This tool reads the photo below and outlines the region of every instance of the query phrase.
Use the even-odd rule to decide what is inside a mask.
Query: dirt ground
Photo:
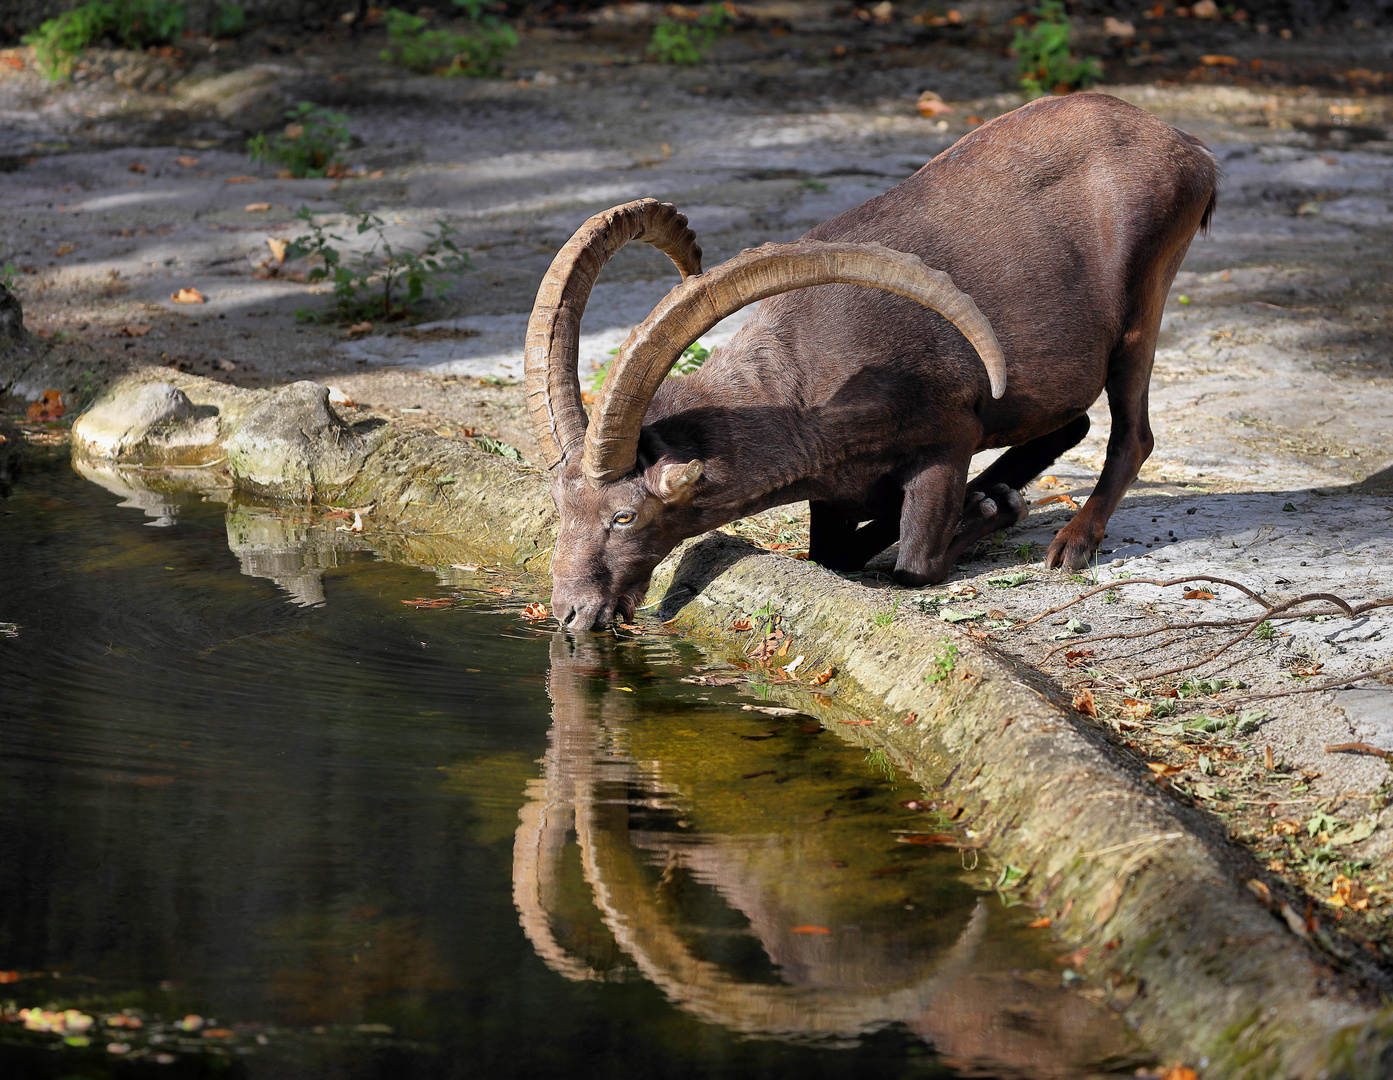
[[[533,455],[519,386],[522,331],[540,275],[557,249],[589,212],[632,198],[657,195],[687,212],[711,265],[747,246],[790,238],[898,182],[981,120],[1020,105],[1007,45],[1016,7],[963,4],[961,23],[931,26],[937,8],[901,3],[884,25],[823,3],[756,4],[706,63],[684,70],[641,61],[656,8],[635,3],[525,28],[506,79],[454,80],[405,74],[380,62],[381,34],[256,32],[236,44],[189,40],[182,57],[94,52],[74,83],[44,83],[20,48],[0,52],[0,203],[7,225],[0,265],[10,265],[29,328],[44,340],[31,362],[0,369],[10,415],[50,388],[77,406],[117,372],[152,361],[254,387],[308,377],[341,388],[356,411],[462,438],[485,434]],[[1393,572],[1393,359],[1389,359],[1393,199],[1393,37],[1370,27],[1284,37],[1271,27],[1138,16],[1130,43],[1088,23],[1079,42],[1108,60],[1107,89],[1206,139],[1226,173],[1212,236],[1195,242],[1168,305],[1151,389],[1156,450],[1112,524],[1097,566],[1081,576],[1045,571],[1039,556],[1100,469],[1109,426],[1105,402],[1094,408],[1092,434],[1027,492],[1040,505],[1021,526],[976,554],[946,586],[914,592],[887,589],[886,602],[949,612],[1043,670],[1069,698],[1090,689],[1099,724],[1182,798],[1201,803],[1252,851],[1261,875],[1309,893],[1308,934],[1332,923],[1393,958],[1389,764],[1373,751],[1393,752],[1393,687],[1386,677],[1326,692],[1319,686],[1393,664],[1393,607],[1347,617],[1326,600],[1308,602],[1206,663],[1183,670],[1248,627],[1191,627],[1123,639],[1162,625],[1250,617],[1264,608],[1228,584],[1123,585],[1032,624],[1023,623],[1099,582],[1206,575],[1240,583],[1273,602],[1325,592],[1353,606],[1388,596]],[[475,267],[445,299],[423,305],[413,318],[349,338],[343,326],[295,318],[326,303],[323,287],[256,274],[272,239],[298,236],[300,206],[339,218],[350,205],[376,210],[407,244],[444,219],[456,227]],[[346,155],[368,178],[289,181],[249,161],[242,141],[300,99],[343,110],[361,146]],[[588,311],[581,363],[597,364],[676,279],[660,254],[630,248],[609,266]],[[806,542],[806,508],[789,506],[730,530],[795,552]],[[955,112],[925,119],[914,105],[921,91],[937,91]],[[175,305],[171,293],[197,287],[207,303]],[[705,340],[714,345],[735,331],[737,316]]]

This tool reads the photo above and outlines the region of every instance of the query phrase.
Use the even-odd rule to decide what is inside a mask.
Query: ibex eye
[[[617,525],[625,525],[631,523],[635,517],[635,513],[628,511],[620,511],[614,515],[613,523]]]

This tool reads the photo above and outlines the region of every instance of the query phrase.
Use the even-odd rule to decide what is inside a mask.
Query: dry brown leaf
[[[530,603],[523,608],[521,613],[523,618],[532,621],[541,621],[550,617],[550,612],[546,605],[539,603]]]
[[[1264,753],[1263,757],[1265,769],[1269,771],[1275,771],[1276,766],[1271,745],[1264,746]]]
[[[752,629],[752,625],[751,620],[747,617],[742,617],[731,624],[727,629],[735,632],[746,632]]]
[[[190,155],[180,155],[174,159],[175,163],[186,168],[191,168],[200,164],[200,159]]]
[[[1153,709],[1152,703],[1129,697],[1124,697],[1122,704],[1122,712],[1127,716],[1133,719],[1146,719],[1152,715]]]
[[[1204,600],[1215,599],[1215,594],[1207,590],[1201,589],[1193,589],[1186,592],[1183,596],[1184,599],[1195,599]]]
[[[1075,695],[1073,699],[1073,707],[1082,714],[1096,719],[1099,715],[1092,689],[1084,689]]]
[[[1247,885],[1248,889],[1254,893],[1263,903],[1270,904],[1271,900],[1271,892],[1269,887],[1263,882],[1255,878],[1248,880]]]
[[[808,685],[815,687],[823,686],[836,676],[837,670],[834,666],[830,666],[808,679]]]
[[[1183,767],[1161,762],[1148,762],[1147,767],[1159,777],[1167,777],[1178,774],[1183,771]]]
[[[499,586],[491,586],[488,590],[504,597],[510,597],[514,594],[512,589]]]
[[[55,256],[62,257],[72,253],[76,250],[76,246],[72,243],[64,243],[57,248],[55,252]]]
[[[1084,946],[1071,953],[1056,958],[1056,962],[1062,966],[1071,967],[1081,966],[1084,963],[1091,951],[1090,946]]]
[[[1053,475],[1044,475],[1038,479],[1037,484],[1042,488],[1050,488],[1060,486],[1060,481],[1058,477]]]
[[[26,419],[38,422],[46,422],[55,421],[62,417],[66,411],[62,402],[60,390],[46,390],[42,398],[29,404],[26,410]]]
[[[271,253],[277,264],[283,264],[290,244],[287,240],[277,237],[267,237],[266,243]]]
[[[817,925],[798,925],[790,928],[790,932],[799,934],[822,935],[828,935],[832,932],[829,928]]]
[[[1066,494],[1059,494],[1046,497],[1037,501],[1034,505],[1041,506],[1057,502],[1062,503],[1073,509],[1078,510],[1078,503],[1070,496]]]
[[[227,178],[226,183],[231,184],[252,183],[260,181],[260,177],[241,175]]]
[[[1048,928],[1051,924],[1051,920],[1049,916],[1043,916],[1028,924],[1028,928],[1039,929]]]
[[[206,302],[206,299],[200,291],[192,287],[185,287],[172,294],[171,298],[175,303],[192,304],[201,304]]]
[[[133,163],[128,166],[128,170],[135,173],[140,173],[142,174],[148,172],[146,165],[138,163]]]
[[[270,210],[272,204],[268,202],[258,202],[245,204],[244,212],[253,213],[265,212]]]
[[[1161,1080],[1198,1080],[1198,1075],[1194,1069],[1181,1065],[1175,1065],[1165,1073]]]
[[[127,324],[120,327],[116,332],[118,336],[133,337],[143,337],[153,330],[154,326],[150,324]]]
[[[851,726],[869,726],[875,722],[871,719],[858,719],[856,720],[838,720],[840,724]]]
[[[364,321],[353,324],[346,331],[347,336],[351,338],[365,335],[371,332],[373,328],[373,324],[369,321]]]
[[[429,609],[441,608],[450,606],[455,602],[450,598],[417,598],[413,599],[400,601],[403,605]]]
[[[1094,650],[1068,650],[1065,654],[1066,665],[1069,667],[1076,667],[1083,666],[1086,660],[1095,656]]]
[[[1206,54],[1201,56],[1200,62],[1203,66],[1212,67],[1229,67],[1238,66],[1240,62],[1237,58],[1229,55],[1217,54]]]
[[[932,834],[903,834],[896,837],[896,843],[926,846],[958,846],[961,842],[961,838],[952,834],[934,833]]]

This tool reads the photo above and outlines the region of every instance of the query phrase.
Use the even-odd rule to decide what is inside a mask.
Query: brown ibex
[[[1112,420],[1105,466],[1092,495],[1051,544],[1047,565],[1082,568],[1101,542],[1107,521],[1153,447],[1146,402],[1155,344],[1167,291],[1195,233],[1207,226],[1215,204],[1216,165],[1202,143],[1117,98],[1094,93],[1038,101],[983,125],[887,192],[818,226],[797,242],[753,248],[702,274],[696,238],[673,207],[647,198],[588,219],[557,256],[543,281],[526,334],[527,391],[536,435],[550,466],[561,525],[552,560],[555,614],[563,625],[582,630],[633,616],[655,566],[682,540],[772,506],[808,499],[811,512],[810,558],[833,569],[854,570],[899,539],[895,579],[908,587],[942,581],[964,549],[1027,514],[1020,489],[1088,433],[1087,410],[1106,387]],[[669,255],[685,278],[631,333],[611,365],[588,427],[577,370],[579,327],[587,297],[604,262],[636,238]],[[731,341],[691,375],[665,379],[684,349],[724,317],[761,298],[766,302]],[[1009,446],[1008,451],[968,484],[969,461],[976,451]]]

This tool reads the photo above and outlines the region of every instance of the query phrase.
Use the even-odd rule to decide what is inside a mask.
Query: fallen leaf
[[[984,119],[977,116],[968,116],[964,118],[964,123],[971,125],[979,125],[984,123]]]
[[[1240,62],[1237,58],[1229,55],[1217,54],[1206,54],[1201,56],[1200,62],[1203,66],[1212,67],[1229,67],[1238,66]]]
[[[1124,697],[1122,704],[1122,712],[1129,717],[1135,719],[1146,719],[1152,715],[1153,708],[1152,703],[1129,697]]]
[[[133,337],[132,338],[145,336],[153,330],[155,326],[148,324],[127,324],[117,329],[117,336]]]
[[[1075,695],[1073,701],[1073,707],[1082,714],[1096,719],[1099,715],[1092,689],[1084,689]]]
[[[1264,766],[1267,771],[1275,771],[1276,767],[1273,753],[1271,745],[1264,746],[1264,753],[1263,758],[1264,762]]]
[[[752,629],[752,625],[751,620],[747,617],[742,617],[729,626],[727,630],[738,632],[746,632]]]
[[[1215,599],[1215,594],[1207,590],[1201,589],[1193,589],[1183,594],[1183,599],[1197,599],[1204,600]]]
[[[283,264],[285,260],[289,244],[287,240],[277,237],[267,237],[266,243],[271,253],[277,264]]]
[[[917,712],[908,712],[903,722],[904,726],[911,726],[918,721],[918,717]]]
[[[647,632],[647,627],[635,624],[620,622],[618,628],[627,632],[639,634]]]
[[[1166,763],[1158,762],[1148,762],[1147,767],[1155,773],[1158,777],[1167,777],[1178,774],[1183,771],[1182,767]]]
[[[596,395],[589,392],[582,392],[582,403],[587,405],[594,404],[596,400]]]
[[[194,167],[200,164],[200,159],[190,155],[180,155],[174,159],[175,163],[183,167],[188,168]]]
[[[808,685],[815,687],[823,686],[836,676],[837,670],[834,666],[830,666],[808,679]]]
[[[1095,650],[1068,650],[1065,654],[1066,665],[1069,667],[1076,667],[1083,666],[1086,660],[1095,656]]]
[[[142,174],[148,172],[146,165],[138,163],[133,163],[128,166],[129,171]]]
[[[978,590],[974,586],[964,583],[956,583],[947,587],[945,591],[948,595],[957,596],[968,598],[978,595]]]
[[[171,299],[176,303],[193,304],[201,304],[207,302],[204,296],[198,289],[191,287],[186,287],[171,295]]]
[[[550,617],[550,612],[546,605],[539,603],[530,603],[522,609],[522,617],[530,621],[541,621]]]
[[[1046,497],[1037,501],[1034,505],[1041,506],[1056,502],[1063,503],[1072,509],[1078,510],[1078,504],[1072,497],[1066,494],[1059,494]]]
[[[373,328],[373,324],[369,320],[353,324],[346,331],[347,336],[351,338],[361,336],[370,333]]]
[[[1049,916],[1043,916],[1029,923],[1027,927],[1034,929],[1039,929],[1048,928],[1051,924],[1051,920]]]
[[[514,594],[512,589],[499,586],[491,586],[488,590],[504,597],[510,597]]]
[[[450,598],[417,598],[409,600],[402,600],[401,604],[421,608],[425,608],[432,609],[446,607],[451,605],[455,602]]]
[[[1162,1076],[1161,1080],[1198,1080],[1198,1075],[1194,1069],[1181,1065],[1175,1065]]]
[[[62,257],[72,253],[76,250],[76,246],[71,243],[64,243],[57,248],[55,252],[55,256]]]
[[[926,846],[959,846],[960,838],[951,834],[933,833],[935,834],[904,834],[896,837],[896,843]]]
[[[852,726],[866,726],[874,724],[874,720],[870,719],[858,719],[854,720],[838,720],[840,724]]]
[[[1290,672],[1292,676],[1300,678],[1312,677],[1320,673],[1323,667],[1323,663],[1314,663],[1303,667],[1294,668]]]
[[[0,971],[0,984],[4,984],[13,983],[19,981],[21,977],[20,973],[16,971]]]
[[[0,58],[0,63],[15,70],[23,70],[24,64],[21,58],[14,56],[5,56]]]
[[[55,421],[62,417],[66,411],[61,399],[61,391],[53,390],[46,390],[42,398],[28,405],[26,412],[26,418],[31,421],[44,422]]]
[[[1053,475],[1044,475],[1038,479],[1037,483],[1039,487],[1046,488],[1056,487],[1060,485],[1060,481],[1058,477]]]
[[[219,1028],[214,1028],[203,1031],[203,1037],[208,1038],[229,1038],[233,1036],[233,1031],[229,1029]]]
[[[1254,893],[1260,901],[1266,904],[1270,904],[1271,900],[1271,892],[1269,887],[1263,882],[1255,878],[1248,880],[1247,885],[1248,889]]]
[[[226,183],[231,184],[235,184],[259,182],[261,178],[253,176],[240,175],[227,178]]]
[[[244,208],[244,212],[253,213],[265,212],[270,210],[272,204],[268,202],[247,203]]]
[[[831,931],[828,927],[814,925],[802,925],[790,927],[790,932],[800,934],[823,935],[830,935]]]
[[[1090,946],[1084,946],[1071,953],[1056,958],[1056,962],[1062,966],[1071,967],[1081,966],[1087,958],[1091,951]]]

